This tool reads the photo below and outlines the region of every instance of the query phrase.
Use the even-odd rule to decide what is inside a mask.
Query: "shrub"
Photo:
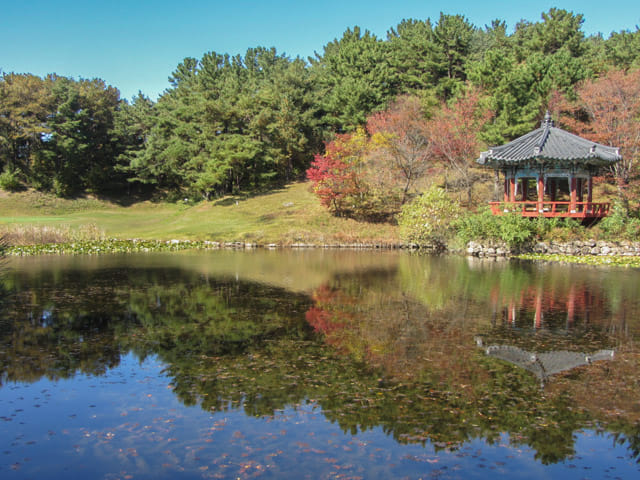
[[[456,222],[457,238],[465,244],[472,240],[478,240],[501,241],[505,243],[509,246],[519,246],[533,239],[536,235],[538,226],[535,222],[516,213],[511,213],[500,215],[492,215],[490,209],[486,208],[477,213],[466,215]]]
[[[619,240],[630,240],[635,241],[639,240],[640,230],[640,219],[628,215],[626,209],[620,203],[616,203],[607,217],[604,218],[598,225],[598,230],[602,233],[602,237],[606,240],[616,241]]]
[[[4,171],[0,175],[0,188],[4,190],[14,192],[22,189],[22,183],[20,182],[19,175],[18,171],[5,167]]]
[[[400,230],[400,236],[404,242],[443,247],[454,234],[454,226],[456,222],[463,214],[459,203],[449,198],[443,189],[436,187],[431,188],[408,204],[404,205],[398,219]]]
[[[490,209],[487,207],[476,213],[470,213],[460,218],[456,223],[456,236],[458,240],[465,244],[473,240],[495,240],[499,239],[499,227],[497,217],[493,215]]]

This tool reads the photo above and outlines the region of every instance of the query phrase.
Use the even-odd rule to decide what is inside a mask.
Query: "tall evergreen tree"
[[[616,67],[626,70],[636,68],[640,68],[640,28],[637,26],[635,32],[624,30],[620,32],[616,32],[612,33],[609,39],[604,43],[605,55],[607,60]]]
[[[439,77],[438,60],[439,49],[435,42],[433,28],[429,19],[423,21],[409,19],[402,22],[387,32],[387,41],[389,48],[389,66],[397,73],[399,88],[399,93],[418,93],[426,89],[430,89],[434,87]]]
[[[398,92],[398,82],[396,73],[389,65],[387,45],[368,30],[362,31],[358,26],[345,31],[342,37],[327,44],[322,55],[317,54],[312,63],[319,87],[319,102],[325,113],[325,122],[338,131],[352,131],[358,126],[364,124],[368,114],[384,105],[388,101]]]
[[[47,125],[50,132],[38,153],[33,174],[36,185],[53,189],[56,194],[65,196],[77,193],[86,189],[98,191],[117,186],[112,184],[114,161],[117,151],[117,142],[114,130],[114,115],[120,104],[119,91],[98,79],[77,81],[64,77],[53,77],[53,93],[55,104],[54,112],[47,117]]]
[[[130,166],[138,180],[202,198],[245,189],[260,189],[275,182],[295,179],[304,172],[322,139],[313,84],[305,62],[299,59],[292,60],[274,50],[260,47],[248,49],[244,56],[230,56],[209,52],[200,60],[185,59],[171,76],[173,87],[162,96],[157,105],[157,117],[148,137],[145,150],[133,158]]]
[[[35,152],[42,146],[43,139],[51,132],[47,124],[47,119],[53,108],[53,97],[51,93],[51,78],[44,79],[30,74],[5,74],[0,75],[0,170],[5,169],[19,172],[23,179],[28,181],[31,175],[32,165]]]

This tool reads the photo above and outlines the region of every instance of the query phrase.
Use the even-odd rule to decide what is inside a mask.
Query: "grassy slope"
[[[331,217],[319,203],[316,197],[309,192],[308,183],[297,183],[275,192],[248,198],[230,197],[212,202],[205,202],[194,205],[145,202],[136,203],[126,207],[114,203],[88,198],[71,200],[59,199],[33,191],[11,194],[0,192],[0,230],[28,225],[47,226],[80,229],[94,224],[109,237],[125,239],[133,238],[152,239],[188,239],[288,244],[297,242],[312,243],[346,243],[360,241],[397,242],[397,228],[384,224],[371,224]]]

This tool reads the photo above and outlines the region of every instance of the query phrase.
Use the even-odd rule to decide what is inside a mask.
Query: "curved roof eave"
[[[477,160],[479,164],[489,166],[516,166],[533,162],[547,164],[555,162],[577,164],[587,167],[601,167],[610,165],[621,160],[618,148],[599,144],[570,133],[554,126],[548,112],[541,127],[526,134],[506,144],[492,148],[482,153]]]

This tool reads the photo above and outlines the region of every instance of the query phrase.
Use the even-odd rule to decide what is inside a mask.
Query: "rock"
[[[544,242],[540,242],[536,243],[533,249],[535,253],[545,253],[549,250],[549,246]]]

